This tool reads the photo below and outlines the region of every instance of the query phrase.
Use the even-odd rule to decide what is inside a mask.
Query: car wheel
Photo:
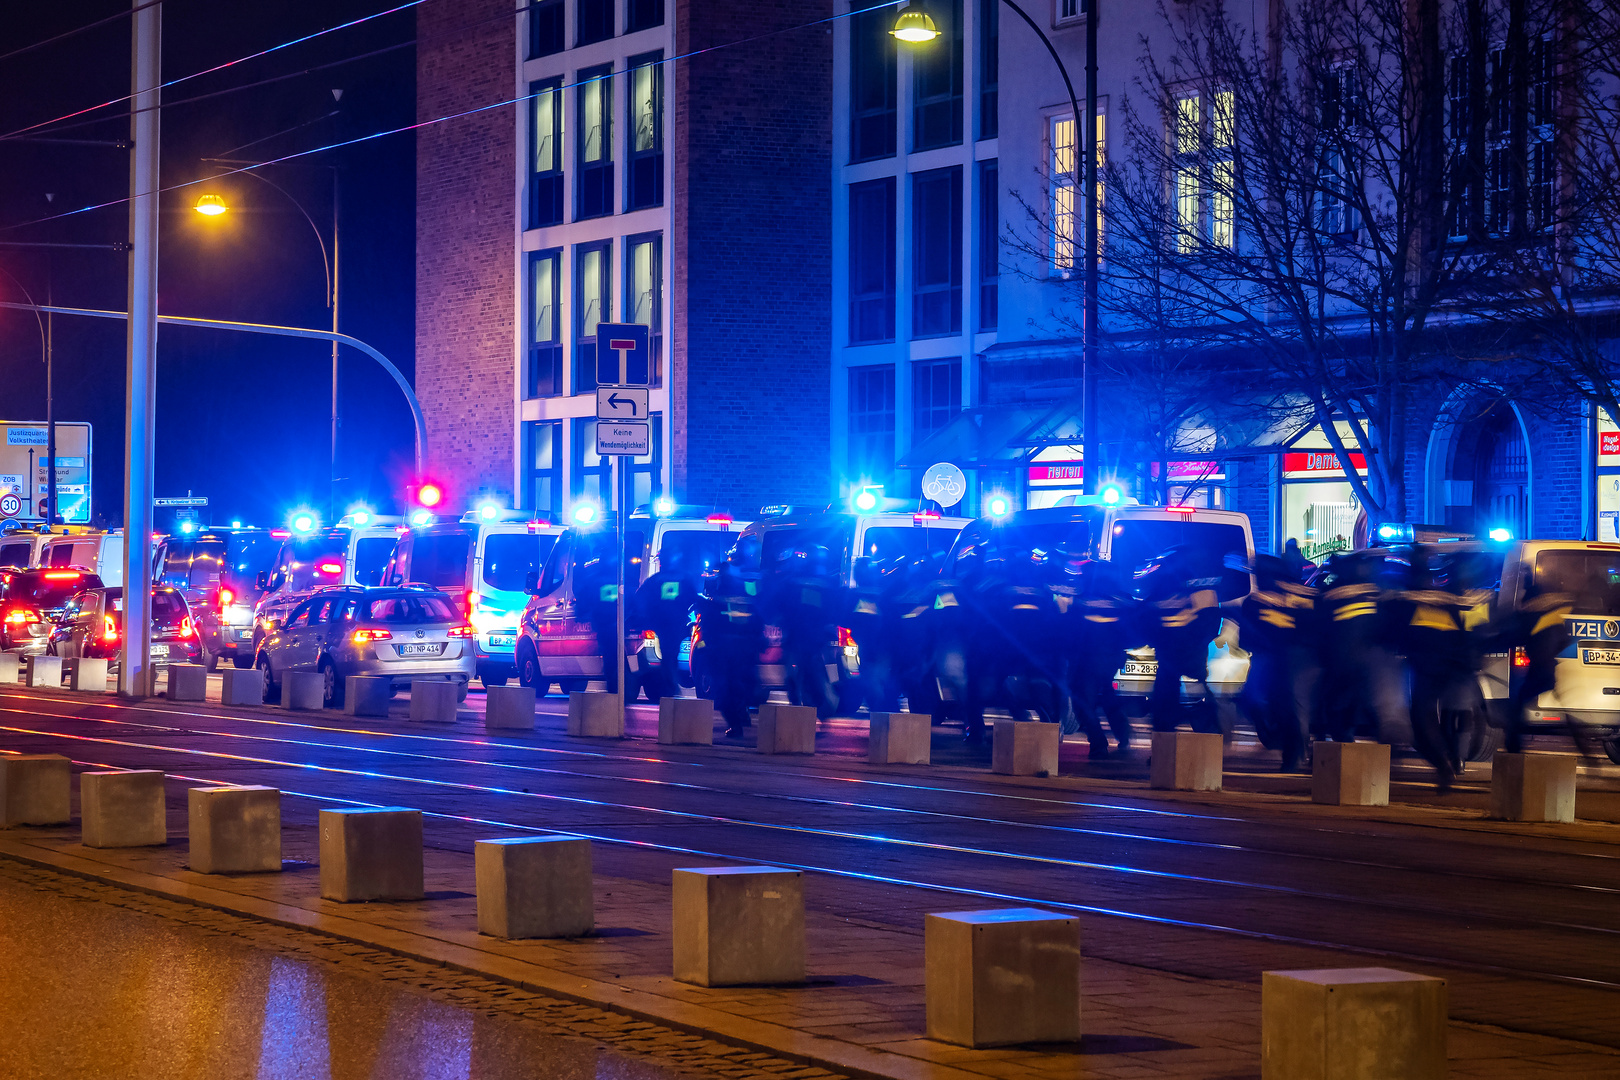
[[[480,665],[477,672],[478,679],[486,689],[491,686],[505,686],[510,678],[510,669],[505,665]]]
[[[469,692],[469,684],[470,680],[460,680],[457,684],[457,699],[458,703],[465,702]]]
[[[1496,751],[1502,747],[1506,735],[1503,729],[1489,724],[1483,713],[1479,713],[1475,718],[1471,729],[1460,734],[1465,760],[1471,763],[1480,763],[1492,760]]]
[[[519,646],[516,656],[516,673],[520,685],[533,688],[537,698],[544,698],[550,690],[550,681],[545,679],[540,669],[537,654],[532,646],[525,643]]]
[[[277,700],[273,675],[270,662],[266,656],[260,655],[256,665],[263,675],[263,702],[274,704]]]
[[[1620,737],[1606,739],[1603,744],[1606,753],[1612,763],[1620,764]]]
[[[560,692],[565,696],[572,693],[583,692],[587,689],[588,680],[584,679],[561,679],[556,681]]]
[[[339,709],[343,706],[345,683],[336,671],[335,664],[330,657],[323,657],[318,666],[324,682],[323,703],[324,708]]]
[[[239,654],[232,658],[234,666],[239,669],[247,669],[253,667],[253,658],[249,656]]]

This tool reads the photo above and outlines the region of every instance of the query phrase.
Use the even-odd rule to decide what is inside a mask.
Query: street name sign
[[[624,386],[597,386],[597,420],[646,421],[649,414],[649,391],[646,387]]]
[[[200,497],[189,496],[185,497],[175,497],[153,498],[153,507],[204,507],[208,505],[208,497]]]
[[[650,373],[649,329],[645,324],[598,323],[596,335],[597,383],[602,386],[648,386],[651,382]]]
[[[596,425],[596,450],[600,456],[646,456],[651,453],[650,426],[647,422],[623,422],[599,420]]]

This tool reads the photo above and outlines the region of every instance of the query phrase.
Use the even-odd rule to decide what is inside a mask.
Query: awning
[[[1079,440],[1080,431],[1079,401],[1067,400],[1057,403],[981,406],[965,409],[943,428],[903,455],[897,463],[898,468],[919,469],[940,462],[950,462],[964,469],[1003,469],[1016,467],[1028,460],[1036,449],[1053,441]]]

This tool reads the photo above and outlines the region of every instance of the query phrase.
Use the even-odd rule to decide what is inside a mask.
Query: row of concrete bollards
[[[928,1038],[972,1048],[1073,1042],[1081,1037],[1081,933],[1077,917],[1031,907],[927,914],[924,937],[926,1026]],[[1262,985],[1262,1076],[1306,1080],[1344,1075],[1427,1079],[1446,1075],[1447,984],[1441,979],[1381,968],[1265,972]],[[744,866],[675,868],[671,888],[672,970],[675,980],[705,987],[798,985],[807,979],[803,872],[792,868]],[[504,939],[576,938],[594,930],[594,889],[591,841],[555,835],[476,841],[474,862],[478,931]],[[424,899],[423,814],[415,808],[325,808],[319,811],[320,895],[336,902]],[[203,874],[275,872],[282,868],[280,791],[266,787],[192,787],[188,791],[190,870]],[[82,843],[102,849],[166,844],[164,774],[158,770],[81,773]],[[58,755],[0,756],[0,800],[5,824],[61,824],[70,822],[70,761]],[[1348,1059],[1359,1064],[1351,1074],[1337,1067]]]

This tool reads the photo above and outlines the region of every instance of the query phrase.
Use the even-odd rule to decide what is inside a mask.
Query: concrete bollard
[[[877,763],[929,764],[931,759],[931,715],[918,713],[871,713],[869,723],[869,762]]]
[[[321,710],[325,703],[325,677],[321,672],[301,671],[283,671],[280,680],[280,704],[286,710]]]
[[[1369,742],[1316,741],[1312,747],[1312,802],[1331,805],[1364,806],[1388,806],[1389,800],[1391,749],[1388,744]]]
[[[766,866],[674,869],[672,894],[674,971],[675,980],[708,987],[751,984],[779,985],[804,982],[806,974],[805,931],[802,872]]]
[[[339,902],[422,899],[424,892],[422,811],[397,807],[323,809],[319,811],[321,897]]]
[[[1515,754],[1498,750],[1493,759],[1491,817],[1513,821],[1570,823],[1574,821],[1577,757],[1569,754]]]
[[[73,657],[65,659],[66,685],[73,691],[105,693],[107,689],[108,673],[108,661],[104,658]]]
[[[413,722],[452,723],[456,721],[457,703],[457,687],[452,681],[412,680],[411,687],[409,717]]]
[[[84,772],[80,778],[82,841],[86,847],[109,848],[164,845],[167,841],[166,810],[164,791],[164,773],[156,770]]]
[[[758,706],[757,751],[764,754],[814,754],[817,719],[814,707],[789,705],[767,702]]]
[[[657,742],[666,745],[713,745],[715,712],[712,701],[701,698],[662,697],[659,703]]]
[[[1025,776],[1056,776],[1059,772],[1059,749],[1061,741],[1061,726],[1055,723],[1025,722],[998,719],[993,724],[992,773]]]
[[[67,824],[70,820],[70,760],[63,755],[0,755],[0,826]]]
[[[1377,967],[1263,972],[1262,988],[1262,1080],[1356,1080],[1397,1077],[1407,1080],[1440,1080],[1447,1075],[1447,984],[1441,979]]]
[[[1150,788],[1192,791],[1218,791],[1222,789],[1223,743],[1221,734],[1173,731],[1153,733],[1151,743]]]
[[[12,685],[20,683],[24,666],[23,662],[24,658],[20,652],[12,651],[0,652],[0,684]]]
[[[54,656],[32,655],[26,658],[26,668],[24,678],[26,686],[30,688],[44,687],[60,688],[62,684],[62,659]]]
[[[485,934],[506,939],[581,937],[594,929],[594,899],[591,842],[586,839],[558,836],[545,836],[476,841],[475,846],[475,867],[478,931]]]
[[[388,717],[392,693],[392,680],[386,677],[349,675],[345,679],[344,712],[348,715],[360,717]]]
[[[229,706],[258,706],[264,704],[264,673],[258,668],[239,669],[232,666],[222,668],[222,683],[221,704]]]
[[[610,738],[623,738],[625,730],[624,712],[616,695],[603,692],[572,692],[569,696],[569,706],[566,733],[571,736]]]
[[[1032,908],[1013,908],[926,915],[925,924],[925,992],[927,1037],[974,1048],[1034,1042],[1072,1042],[1080,1039],[1080,931],[1078,918]]]
[[[486,684],[486,700],[485,723],[486,730],[534,730],[536,723],[536,692],[533,687]]]
[[[188,790],[188,829],[191,870],[205,874],[228,874],[281,871],[282,864],[280,792],[274,788],[259,786],[195,787]]]
[[[168,673],[167,696],[170,701],[201,702],[206,699],[207,669],[201,664],[170,664],[167,669]]]

